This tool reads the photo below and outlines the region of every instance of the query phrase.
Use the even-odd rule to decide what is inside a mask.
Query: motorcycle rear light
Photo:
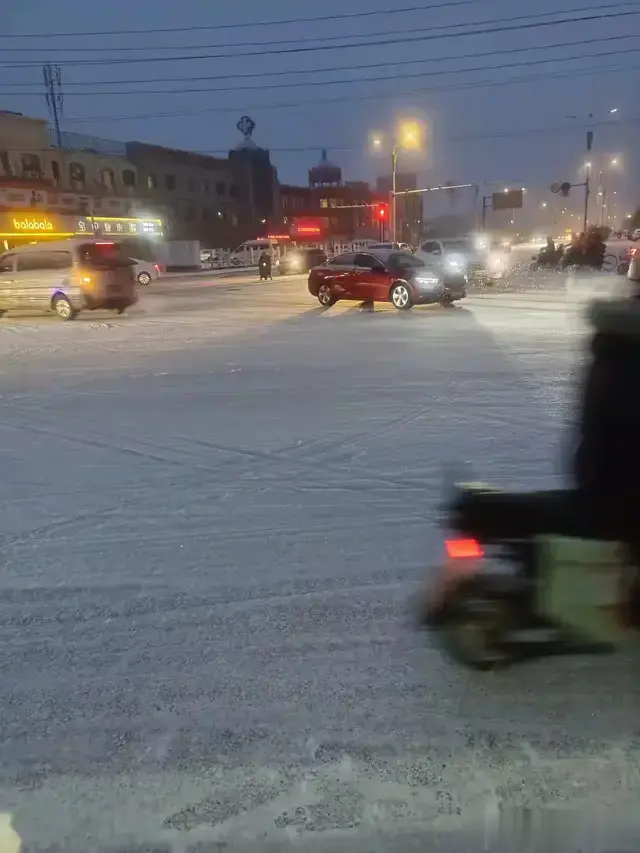
[[[474,539],[449,539],[445,541],[445,547],[447,555],[451,560],[464,559],[478,559],[484,557],[484,550],[478,541]]]

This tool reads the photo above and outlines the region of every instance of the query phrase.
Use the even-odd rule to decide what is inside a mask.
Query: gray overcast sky
[[[234,123],[246,112],[256,120],[255,141],[271,149],[282,181],[305,182],[307,168],[318,159],[318,152],[278,152],[282,148],[327,147],[347,179],[372,178],[384,167],[366,151],[368,131],[392,129],[397,115],[421,113],[432,127],[429,161],[404,161],[421,167],[424,180],[461,182],[484,179],[514,181],[543,190],[553,179],[577,179],[588,113],[606,123],[618,118],[618,124],[596,129],[596,157],[622,153],[632,189],[625,192],[629,204],[635,201],[638,167],[635,153],[640,125],[640,105],[636,104],[640,64],[633,52],[640,36],[640,3],[607,1],[604,9],[591,0],[542,0],[537,4],[498,0],[468,0],[462,5],[423,0],[424,10],[312,23],[259,26],[252,22],[389,9],[381,0],[327,0],[321,5],[281,0],[206,4],[200,0],[88,3],[84,0],[25,0],[6,0],[2,13],[1,62],[15,67],[3,67],[0,107],[47,117],[40,64],[47,61],[62,64],[65,95],[64,129],[112,138],[137,139],[202,151],[224,151],[241,140]],[[608,13],[605,19],[448,38],[424,39],[458,23],[482,30]],[[191,32],[155,32],[74,38],[10,39],[4,34],[188,28]],[[348,49],[257,55],[261,51],[317,46],[335,38]],[[543,129],[569,124],[568,114],[577,116],[575,130],[524,135],[526,128]],[[160,62],[158,58],[224,52],[232,56]],[[404,43],[353,47],[353,41],[379,41],[396,37]],[[397,7],[420,6],[422,0],[396,0]],[[458,72],[470,68],[511,65],[499,70]],[[383,78],[376,82],[343,82],[364,76]],[[502,135],[489,141],[470,137],[495,132]],[[233,47],[254,42],[277,42],[263,47]],[[499,86],[479,87],[478,81],[499,80]],[[579,57],[573,61],[540,62],[567,56]],[[315,81],[341,81],[334,85],[308,85]],[[316,74],[299,74],[310,69],[332,69]],[[621,191],[629,181],[618,175]],[[243,24],[237,28],[221,28],[226,24]],[[550,48],[569,41],[574,46]],[[157,113],[186,113],[160,117]]]

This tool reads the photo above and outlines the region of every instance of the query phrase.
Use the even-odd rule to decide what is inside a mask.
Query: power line
[[[570,132],[574,133],[578,130],[601,128],[615,128],[640,124],[640,117],[632,117],[628,119],[604,120],[579,123],[575,122],[548,126],[513,129],[505,129],[487,133],[472,132],[445,137],[443,141],[447,143],[455,143],[471,141],[494,140],[508,139],[528,136]],[[323,141],[312,145],[292,147],[277,147],[267,146],[271,153],[311,153],[323,150],[340,151],[362,151],[362,146],[329,143]],[[226,155],[230,149],[226,148],[198,150],[193,153],[209,156]],[[53,153],[58,150],[55,146],[37,149],[29,149],[41,153]],[[24,147],[3,149],[9,152],[24,152]],[[75,149],[63,149],[70,151]]]
[[[543,80],[611,73],[634,71],[640,69],[640,65],[607,68],[598,67],[555,73],[534,75],[506,80],[502,79],[415,89],[409,91],[366,95],[353,95],[324,99],[313,99],[312,106],[358,101],[395,100],[402,96],[430,94],[445,91],[454,91],[510,85]],[[201,108],[196,110],[130,115],[93,116],[84,118],[68,119],[67,123],[81,123],[105,121],[145,120],[161,118],[173,118],[208,114],[237,112],[238,106]],[[283,108],[308,107],[311,102],[305,101],[249,105],[242,108],[253,111],[266,109],[270,110]]]
[[[161,57],[136,57],[128,59],[92,60],[69,60],[64,66],[82,66],[127,65],[152,62],[157,63],[164,62],[191,61],[199,59],[232,58],[240,58],[248,56],[260,56],[291,55],[311,52],[343,50],[364,47],[377,47],[395,44],[406,44],[480,35],[531,30],[585,22],[623,18],[640,15],[640,10],[588,15],[574,18],[565,18],[554,21],[537,21],[524,24],[494,26],[488,29],[477,29],[464,32],[441,32],[428,35],[412,36],[367,41],[349,44],[318,45],[284,48],[273,50],[218,54],[205,54],[185,56]],[[3,63],[1,67],[33,67],[39,65],[36,61],[22,63]],[[485,25],[494,22],[486,21]]]
[[[164,46],[145,45],[109,47],[70,47],[58,48],[61,53],[90,53],[106,51],[113,53],[160,50],[164,51],[189,50],[197,50],[218,48],[258,47],[273,46],[279,44],[289,44],[293,41],[297,44],[316,44],[324,42],[334,43],[361,38],[379,38],[395,35],[406,35],[410,33],[429,33],[434,30],[443,31],[458,30],[462,28],[478,25],[501,24],[523,20],[547,18],[561,14],[569,14],[589,12],[601,12],[605,9],[612,10],[621,7],[638,7],[638,0],[621,0],[606,6],[599,5],[584,6],[558,11],[550,11],[533,14],[518,15],[509,18],[501,17],[496,19],[481,21],[474,21],[427,27],[404,27],[400,29],[388,29],[378,32],[367,33],[360,35],[356,34],[301,37],[229,43],[227,42],[190,45]],[[31,47],[20,47],[1,48],[3,53],[16,52],[51,52],[51,46],[30,48]]]
[[[619,36],[614,36],[555,43],[542,46],[519,47],[472,53],[442,58],[410,59],[364,64],[353,64],[320,68],[262,72],[246,72],[200,76],[153,78],[138,80],[113,80],[69,83],[65,82],[65,87],[88,87],[102,85],[145,85],[149,83],[170,83],[201,82],[258,78],[263,81],[265,77],[294,76],[344,71],[376,69],[439,62],[448,62],[497,56],[542,51],[600,43],[617,42],[628,39],[639,39],[637,34],[626,34]],[[10,89],[32,88],[38,84],[18,81],[10,84]],[[178,93],[184,90],[170,90]],[[138,93],[145,94],[146,90]]]
[[[382,10],[369,10],[360,12],[344,13],[314,17],[286,19],[254,22],[248,23],[244,22],[199,26],[99,31],[30,34],[24,33],[2,34],[0,38],[4,39],[65,38],[72,38],[96,36],[125,35],[168,34],[187,32],[196,32],[265,27],[266,26],[279,26],[302,23],[314,23],[326,21],[334,21],[379,16],[395,15],[414,12],[428,11],[472,5],[492,0],[448,0],[440,3]]]
[[[560,133],[593,128],[627,126],[640,124],[640,117],[633,117],[628,119],[620,119],[613,121],[603,121],[584,123],[575,123],[529,128],[524,128],[517,130],[502,130],[489,133],[470,133],[454,135],[444,138],[443,142],[450,143],[489,140],[508,139],[526,136]],[[362,150],[362,146],[344,145],[339,145],[323,142],[322,145],[305,146],[288,148],[269,147],[270,153],[304,153],[317,152],[322,150],[339,151],[355,151]],[[208,155],[227,154],[229,149],[208,149],[195,152],[201,154]]]
[[[637,54],[637,47],[621,50],[583,53],[575,56],[556,57],[499,64],[445,70],[423,71],[415,73],[379,76],[365,76],[348,79],[311,81],[274,84],[257,83],[252,85],[177,89],[171,90],[161,89],[141,91],[137,89],[126,91],[110,91],[74,92],[70,94],[77,96],[134,96],[156,94],[168,95],[175,94],[209,93],[225,91],[249,91],[273,89],[287,89],[291,88],[341,85],[368,82],[379,82],[436,77],[458,74],[505,70],[521,67],[531,67],[540,65],[631,54]],[[19,97],[41,97],[41,93],[33,92],[8,93],[0,90],[0,96]],[[636,40],[639,36],[633,36]]]

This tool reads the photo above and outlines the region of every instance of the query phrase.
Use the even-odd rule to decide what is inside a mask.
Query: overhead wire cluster
[[[377,101],[439,92],[522,84],[538,81],[640,70],[640,64],[604,66],[600,64],[515,76],[503,72],[609,58],[625,58],[636,52],[633,41],[640,35],[629,31],[640,10],[640,0],[621,0],[605,6],[583,6],[553,11],[420,28],[388,29],[375,33],[305,37],[281,36],[264,40],[185,45],[122,45],[120,37],[228,31],[324,22],[342,22],[462,7],[479,6],[491,0],[449,0],[433,4],[257,22],[140,30],[111,30],[76,33],[3,33],[0,37],[0,67],[21,69],[41,66],[42,60],[3,61],[10,53],[51,52],[50,46],[30,46],[24,42],[41,39],[73,39],[75,44],[57,49],[66,56],[60,63],[64,69],[128,67],[133,65],[178,63],[252,57],[274,57],[352,51],[365,47],[419,46],[441,41],[501,33],[545,32],[554,27],[622,19],[630,26],[625,35],[561,41],[535,46],[528,45],[482,52],[460,52],[452,56],[392,59],[390,55],[375,63],[332,64],[321,67],[234,73],[223,69],[220,73],[188,76],[160,76],[131,80],[65,81],[65,97],[110,97],[169,96],[256,91],[261,93],[291,89],[340,87],[344,93],[311,99],[313,106],[355,101]],[[129,114],[105,114],[67,120],[68,124],[107,121],[151,120],[238,111],[238,104]],[[415,80],[427,82],[440,77],[502,72],[498,77],[432,84],[390,91],[344,91],[345,87]],[[0,86],[0,98],[42,97],[41,85],[19,81]],[[309,97],[303,100],[264,102],[241,105],[246,110],[295,108],[310,105]],[[467,66],[470,60],[543,52],[541,57]],[[336,73],[376,71],[396,69],[393,73],[335,77]],[[100,47],[77,47],[77,37],[100,39]],[[75,59],[76,53],[92,53],[91,59]],[[119,39],[112,47],[103,45],[111,36]],[[109,57],[95,58],[96,51],[108,51]],[[610,49],[593,51],[596,42]],[[441,67],[450,63],[468,63],[450,68]],[[582,52],[565,52],[583,46]],[[129,55],[146,51],[147,56]],[[226,52],[209,52],[224,47]],[[419,70],[403,70],[410,65]]]

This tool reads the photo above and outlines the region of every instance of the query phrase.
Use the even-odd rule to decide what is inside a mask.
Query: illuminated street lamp
[[[411,151],[421,151],[424,147],[424,132],[422,123],[415,120],[403,119],[398,123],[394,136],[394,142],[392,150],[391,227],[392,242],[396,242],[397,236],[397,201],[396,197],[398,156],[400,150]],[[375,132],[371,137],[371,148],[378,153],[384,149],[384,136]]]

